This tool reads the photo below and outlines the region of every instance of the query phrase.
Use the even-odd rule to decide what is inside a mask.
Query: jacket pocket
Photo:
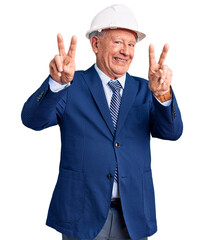
[[[144,208],[144,212],[145,216],[148,221],[154,221],[156,220],[155,203],[155,199],[153,183],[151,170],[147,170],[149,171],[144,172],[143,177],[143,190]]]
[[[60,172],[58,178],[57,183],[54,190],[51,202],[50,210],[52,211],[57,218],[59,220],[63,222],[71,222],[79,220],[81,216],[83,211],[84,197],[84,174],[80,172],[69,170],[64,169],[60,169]]]

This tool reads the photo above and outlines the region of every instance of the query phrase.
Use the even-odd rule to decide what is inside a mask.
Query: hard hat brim
[[[117,27],[109,27],[108,25],[107,29],[105,26],[103,29],[97,29],[99,28],[93,29],[92,28],[90,32],[90,30],[86,32],[86,36],[89,40],[90,39],[90,35],[91,33],[96,31],[101,32],[102,30],[115,29],[120,29],[118,28],[122,29],[126,29],[134,32],[137,34],[137,42],[138,42],[145,38],[147,36],[143,33],[132,29],[127,28]]]

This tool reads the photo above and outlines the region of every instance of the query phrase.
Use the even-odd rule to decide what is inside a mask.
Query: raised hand
[[[72,36],[70,46],[67,54],[66,55],[65,48],[63,38],[61,34],[58,34],[57,36],[57,40],[58,44],[59,54],[54,57],[51,61],[49,65],[50,70],[50,74],[53,79],[57,82],[61,84],[65,84],[72,81],[75,73],[75,55],[77,43],[77,39],[76,36]]]
[[[159,62],[157,63],[156,61],[154,49],[154,46],[151,44],[149,47],[149,72],[148,76],[149,80],[149,87],[155,96],[160,96],[166,94],[170,89],[170,87],[172,79],[172,70],[166,65],[164,65],[165,60],[169,49],[169,45],[167,44],[164,45],[163,50],[160,56]]]

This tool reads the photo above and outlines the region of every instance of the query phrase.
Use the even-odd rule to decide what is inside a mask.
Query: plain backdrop
[[[48,63],[58,52],[56,35],[61,32],[64,37],[65,45],[68,50],[71,36],[75,34],[78,39],[76,58],[76,64],[77,70],[88,69],[95,61],[95,57],[91,49],[89,41],[85,37],[85,33],[88,29],[93,18],[99,11],[108,6],[117,3],[122,3],[130,7],[134,12],[138,20],[140,30],[147,34],[146,39],[136,45],[135,58],[129,70],[130,74],[146,78],[148,73],[148,46],[152,42],[155,46],[157,60],[164,45],[168,41],[170,48],[166,63],[173,71],[173,79],[172,86],[175,92],[182,114],[184,125],[184,131],[182,136],[177,142],[164,141],[157,139],[151,140],[153,178],[155,186],[158,227],[158,232],[148,239],[155,240],[181,240],[204,239],[203,233],[204,217],[204,181],[203,166],[204,156],[203,151],[204,147],[203,140],[204,129],[203,98],[204,88],[203,69],[204,41],[203,24],[204,20],[202,0],[193,0],[143,0],[117,1],[107,0],[99,1],[37,0],[33,1],[15,0],[0,2],[0,76],[1,80],[0,89],[0,134],[1,138],[0,163],[0,239],[5,240],[15,239],[26,240],[44,239],[49,240],[61,240],[61,234],[45,225],[48,208],[57,177],[60,157],[60,137],[58,125],[42,131],[36,132],[27,128],[22,125],[20,116],[23,105],[27,99],[42,83],[49,73]]]

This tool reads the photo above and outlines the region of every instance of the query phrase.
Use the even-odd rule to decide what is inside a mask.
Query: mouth
[[[127,59],[123,59],[116,57],[114,57],[115,60],[119,62],[127,62],[128,60]]]

